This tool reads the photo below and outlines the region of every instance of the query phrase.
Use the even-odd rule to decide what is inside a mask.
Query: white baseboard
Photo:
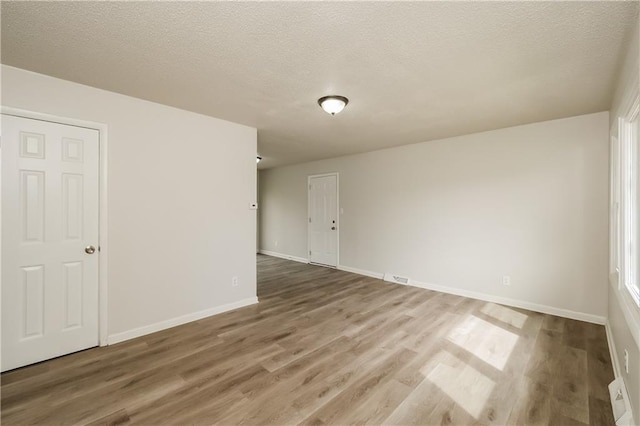
[[[408,285],[450,294],[501,304],[509,306],[562,317],[588,322],[603,325],[606,323],[606,317],[585,313],[544,305],[482,293],[446,286],[424,283],[413,280],[410,280]],[[337,269],[375,278],[382,279],[385,274],[340,265]]]
[[[605,325],[605,330],[609,349],[614,371],[615,378],[621,377],[621,369],[613,337],[613,333],[611,329],[609,321],[607,321]]]
[[[452,287],[410,280],[408,285],[436,291],[475,299],[533,311],[597,324],[602,325],[606,324],[606,317],[545,305],[483,293]],[[383,279],[385,274],[351,267],[343,265],[338,265],[337,269],[344,271],[379,279]],[[269,251],[259,250],[263,254],[304,263],[308,263],[307,259],[291,256]]]
[[[235,302],[192,313],[160,322],[119,333],[108,336],[108,344],[114,344],[177,326],[211,316],[243,307],[258,303],[258,297],[252,297]]]
[[[490,302],[501,304],[509,306],[557,316],[572,319],[603,325],[606,323],[606,317],[559,308],[520,300],[507,298],[463,289],[433,284],[424,283],[411,280],[409,285],[427,289]]]
[[[259,250],[259,253],[262,254],[266,255],[294,261],[307,264],[309,263],[308,259],[300,257],[294,256],[289,255],[276,252],[264,250]]]
[[[337,265],[337,269],[344,271],[353,273],[361,275],[367,276],[378,279],[383,279],[384,274],[372,272],[355,268],[353,268],[341,265]]]

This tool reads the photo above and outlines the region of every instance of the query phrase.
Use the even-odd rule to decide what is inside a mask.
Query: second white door
[[[331,174],[333,175],[309,176],[309,217],[308,230],[309,252],[309,262],[312,263],[336,267],[338,258],[338,205],[337,174]]]
[[[8,370],[98,345],[98,247],[99,193],[98,170],[99,133],[95,130],[2,114],[2,371]]]

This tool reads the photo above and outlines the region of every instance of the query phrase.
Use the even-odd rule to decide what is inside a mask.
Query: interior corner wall
[[[256,129],[150,102],[2,65],[2,101],[5,106],[76,119],[106,124],[108,128],[108,332],[110,341],[122,340],[222,310],[256,301],[256,211],[248,208],[256,198]],[[231,287],[232,276],[239,277],[239,286]]]
[[[416,282],[453,289],[461,294],[473,294],[520,302],[527,306],[547,307],[603,323],[607,312],[608,244],[608,112],[602,112],[360,154],[260,171],[261,201],[260,224],[260,250],[307,259],[307,175],[339,171],[339,202],[343,213],[339,218],[341,267],[380,274],[389,272],[409,277]],[[511,286],[504,286],[501,278],[506,275],[511,276]]]

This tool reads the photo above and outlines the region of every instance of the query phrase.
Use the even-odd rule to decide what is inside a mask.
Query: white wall
[[[640,310],[635,305],[625,287],[619,288],[617,274],[612,274],[608,291],[608,321],[607,326],[611,345],[614,349],[614,361],[617,365],[616,375],[623,377],[630,397],[634,416],[636,423],[640,421]],[[632,35],[631,43],[628,47],[618,80],[611,109],[611,135],[615,137],[618,132],[617,124],[619,118],[625,114],[632,97],[640,91],[640,18],[639,18]],[[624,371],[624,350],[629,352],[629,374]]]
[[[108,236],[109,246],[108,285],[108,331],[111,341],[116,341],[225,308],[229,305],[255,302],[256,292],[255,248],[256,212],[247,208],[256,196],[256,129],[14,68],[2,66],[2,103],[6,106],[106,124],[108,128]],[[239,287],[231,287],[232,276],[239,276]]]
[[[340,265],[374,273],[391,272],[404,275],[428,286],[446,286],[451,291],[483,297],[602,323],[607,311],[608,112],[603,112],[389,149],[362,154],[260,171],[260,250],[307,258],[307,175],[328,172],[340,172],[340,206],[345,210],[340,219]],[[511,276],[511,287],[502,285],[502,275]]]

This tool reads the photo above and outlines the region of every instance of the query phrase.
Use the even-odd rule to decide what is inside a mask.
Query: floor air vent
[[[409,284],[409,278],[389,273],[385,273],[383,278],[385,282],[386,281],[405,285]]]
[[[609,385],[609,389],[613,413],[616,426],[631,426],[633,423],[633,418],[626,388],[622,378],[617,378]]]

